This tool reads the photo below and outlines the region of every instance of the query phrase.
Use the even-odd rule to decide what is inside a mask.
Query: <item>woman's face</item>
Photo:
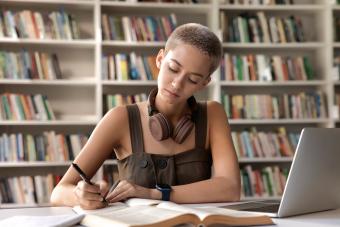
[[[200,50],[190,45],[184,44],[180,44],[175,49],[171,50],[164,56],[164,50],[160,50],[156,59],[156,64],[159,69],[158,82],[158,94],[163,101],[172,104],[185,101],[196,92],[205,87],[210,81],[209,71],[211,66],[211,61],[208,55],[203,54]]]

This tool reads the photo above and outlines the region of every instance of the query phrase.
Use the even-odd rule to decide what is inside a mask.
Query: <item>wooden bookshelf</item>
[[[340,16],[340,7],[321,0],[296,0],[294,5],[252,6],[221,4],[213,0],[207,0],[199,4],[159,3],[138,3],[92,0],[2,0],[0,6],[13,10],[19,10],[28,9],[43,12],[58,11],[62,6],[66,12],[73,13],[79,25],[80,39],[71,40],[29,39],[0,38],[0,50],[9,51],[19,51],[24,48],[30,51],[44,51],[57,54],[63,74],[63,78],[59,80],[22,80],[0,79],[0,93],[9,92],[40,93],[46,94],[51,105],[56,111],[57,119],[52,121],[0,121],[0,133],[18,133],[22,132],[38,134],[48,130],[55,130],[61,133],[90,133],[105,113],[105,95],[117,93],[132,94],[146,92],[157,85],[156,81],[124,81],[102,80],[102,55],[110,53],[129,53],[133,51],[137,53],[156,54],[160,48],[164,47],[165,42],[132,42],[112,40],[102,40],[101,19],[101,13],[116,14],[123,16],[154,16],[175,14],[178,25],[189,22],[197,22],[207,26],[220,36],[220,11],[232,15],[237,15],[244,12],[253,13],[260,11],[272,16],[279,16],[300,15],[307,24],[304,28],[307,42],[298,43],[239,43],[223,42],[223,50],[232,54],[239,54],[292,55],[305,54],[311,57],[316,78],[309,81],[273,81],[269,82],[251,81],[225,81],[220,79],[220,68],[213,76],[213,80],[206,90],[198,95],[198,99],[205,98],[221,102],[221,95],[232,91],[236,91],[241,94],[278,91],[282,94],[292,91],[306,91],[321,90],[326,98],[327,117],[315,119],[265,119],[261,120],[245,119],[229,119],[232,131],[241,131],[253,126],[259,130],[272,131],[279,126],[284,126],[289,131],[299,132],[305,126],[320,127],[340,127],[340,120],[332,117],[330,111],[334,104],[334,95],[340,92],[340,82],[331,80],[331,74],[333,58],[336,54],[340,55],[340,43],[333,40],[333,33],[332,20],[336,15]],[[53,162],[13,162],[0,164],[0,171],[7,176],[24,175],[28,173],[62,172],[69,166],[70,162],[57,163]],[[289,165],[292,160],[291,156],[276,158],[239,158],[240,166],[249,165]],[[108,161],[103,165],[110,166],[116,166],[116,161]],[[258,199],[255,197],[248,197],[244,199]]]

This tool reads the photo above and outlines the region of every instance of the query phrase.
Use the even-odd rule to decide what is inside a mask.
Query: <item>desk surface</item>
[[[333,210],[304,215],[297,216],[286,218],[279,219],[274,217],[273,220],[276,224],[275,226],[286,227],[292,227],[296,226],[301,227],[314,227],[321,226],[325,227],[330,226],[340,226],[340,209],[336,209],[338,210]],[[33,215],[35,216],[54,215],[73,214],[72,208],[68,207],[36,207],[34,208],[26,208],[0,209],[0,220],[13,216],[18,215]]]

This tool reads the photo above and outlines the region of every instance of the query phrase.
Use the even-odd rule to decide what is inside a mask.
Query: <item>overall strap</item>
[[[130,137],[131,141],[132,153],[137,152],[144,152],[144,147],[143,134],[141,122],[139,109],[136,103],[131,105],[127,105],[126,107],[127,107],[129,122]]]
[[[196,148],[199,148],[203,150],[205,149],[206,138],[207,132],[207,103],[205,102],[199,102],[195,118],[195,128],[196,126],[195,133],[195,138]]]

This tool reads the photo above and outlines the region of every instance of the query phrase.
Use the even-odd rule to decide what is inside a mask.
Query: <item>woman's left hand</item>
[[[112,203],[124,200],[132,197],[145,198],[150,198],[150,189],[132,183],[125,180],[121,180],[123,181],[120,181],[116,188],[106,196],[106,200],[107,202]]]

